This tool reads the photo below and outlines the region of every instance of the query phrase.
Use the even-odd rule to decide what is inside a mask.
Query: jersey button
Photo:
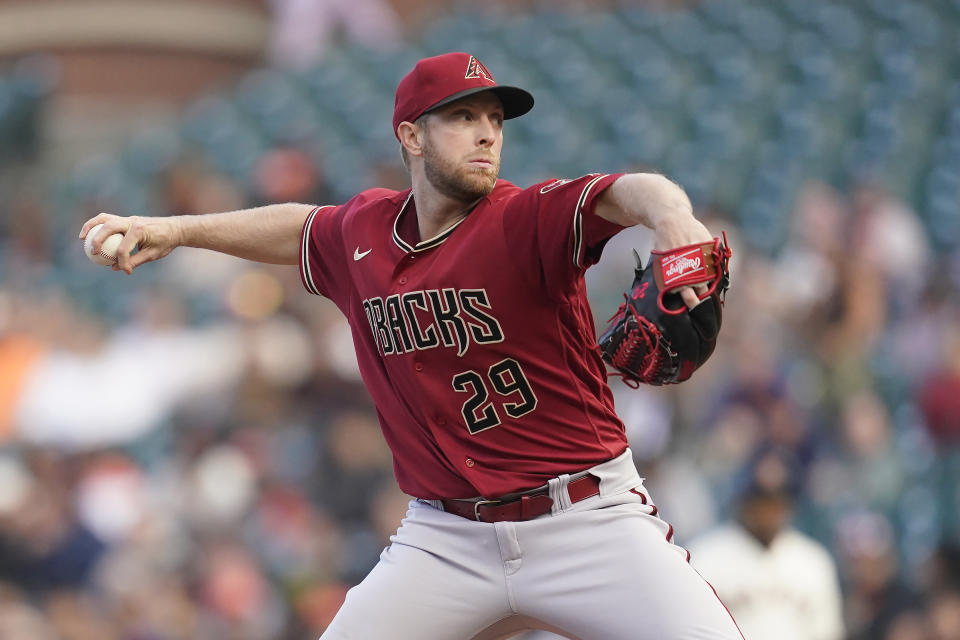
[[[403,285],[407,283],[407,278],[405,277],[401,277],[400,279],[399,277],[398,283],[401,285]]]
[[[466,458],[465,463],[467,467],[472,468],[476,465],[474,460],[470,458]]]
[[[423,370],[423,364],[417,361],[414,365],[414,369],[419,372]]]

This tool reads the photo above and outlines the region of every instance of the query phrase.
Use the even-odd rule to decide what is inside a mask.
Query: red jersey
[[[617,179],[619,174],[550,181],[523,190],[503,180],[462,221],[433,238],[420,241],[412,191],[367,190],[340,206],[317,207],[307,218],[302,236],[299,264],[304,285],[311,293],[329,297],[349,319],[362,377],[374,401],[385,438],[393,454],[396,477],[403,492],[425,499],[494,497],[544,484],[550,477],[582,470],[622,453],[627,445],[623,424],[616,415],[585,290],[584,271],[598,260],[605,241],[623,228],[593,214],[596,197]]]

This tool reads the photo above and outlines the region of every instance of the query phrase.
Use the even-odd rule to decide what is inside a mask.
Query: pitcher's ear
[[[403,121],[398,125],[397,134],[401,144],[408,154],[414,156],[418,156],[422,155],[423,145],[423,129],[416,124],[407,121]]]

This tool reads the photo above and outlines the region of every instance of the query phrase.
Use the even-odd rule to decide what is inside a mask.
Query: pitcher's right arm
[[[315,206],[295,203],[285,203],[223,213],[165,217],[119,216],[103,212],[85,222],[79,234],[82,240],[96,224],[104,224],[93,242],[94,251],[98,251],[103,240],[115,233],[125,234],[118,250],[118,262],[113,268],[131,274],[134,269],[145,263],[163,258],[178,246],[203,248],[262,263],[297,265],[299,260],[300,234],[306,219]],[[132,255],[133,248],[138,246],[138,252]]]

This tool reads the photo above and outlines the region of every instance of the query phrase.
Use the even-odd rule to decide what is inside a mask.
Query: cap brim
[[[454,94],[440,101],[423,112],[426,113],[471,95],[486,91],[494,92],[501,101],[504,111],[504,119],[516,118],[529,112],[534,107],[534,100],[533,95],[521,88],[510,86],[494,86],[492,87],[474,87]]]

